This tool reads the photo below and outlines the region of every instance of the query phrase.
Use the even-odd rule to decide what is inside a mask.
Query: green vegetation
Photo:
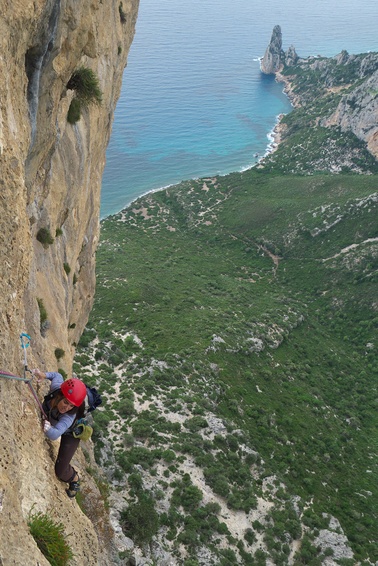
[[[54,354],[56,358],[58,361],[65,356],[65,351],[61,348],[56,348],[54,352]]]
[[[286,117],[291,132],[277,151],[264,161],[264,167],[220,177],[194,180],[140,198],[126,210],[103,221],[97,260],[97,286],[94,306],[75,360],[75,372],[98,387],[106,402],[95,413],[96,457],[120,490],[128,493],[128,504],[123,513],[124,531],[143,546],[159,533],[171,552],[185,565],[201,564],[200,549],[207,548],[215,564],[288,564],[289,555],[298,547],[293,564],[321,564],[334,550],[319,543],[319,531],[324,529],[346,535],[356,563],[367,564],[378,560],[377,415],[378,398],[377,325],[377,187],[375,175],[357,175],[352,167],[336,175],[327,169],[332,159],[339,160],[338,144],[343,134],[305,124],[306,111],[299,109]],[[351,136],[346,147],[358,153],[360,171],[374,173],[376,164],[361,143]],[[315,175],[305,157],[325,146],[327,152]],[[225,517],[235,511],[247,521],[235,535]],[[297,161],[287,153],[299,143],[308,148]],[[324,109],[335,108],[327,91]]]
[[[71,268],[68,263],[64,263],[63,266],[64,270],[67,275],[71,272]]]
[[[40,320],[40,325],[43,326],[43,325],[47,320],[47,311],[44,305],[43,300],[44,299],[37,298],[38,308],[39,306]]]
[[[74,124],[80,119],[82,109],[94,104],[95,105],[100,105],[102,101],[102,92],[100,88],[98,77],[92,69],[85,67],[79,67],[73,74],[67,84],[67,89],[75,90],[75,97],[71,102],[68,113],[67,119],[69,123]]]
[[[45,227],[41,228],[40,228],[37,234],[36,239],[42,244],[44,248],[46,248],[54,242],[54,239],[51,234],[49,229]]]
[[[123,4],[121,1],[119,5],[119,10],[120,20],[122,24],[125,24],[127,20],[127,17],[125,12],[123,8]]]
[[[352,108],[358,106],[358,96],[354,94],[354,89],[361,84],[363,77],[374,71],[378,66],[376,60],[370,60],[369,55],[363,54],[347,60],[341,64],[335,59],[312,59],[296,66],[285,68],[282,73],[290,78],[293,95],[300,98],[300,106],[282,118],[283,132],[283,141],[275,152],[264,161],[264,171],[276,174],[286,174],[297,173],[307,175],[313,175],[319,172],[348,172],[378,174],[378,164],[375,158],[367,149],[366,144],[349,131],[343,131],[337,126],[325,128],[325,122],[337,108],[342,96],[349,96],[346,104]]]
[[[67,116],[67,121],[72,125],[73,125],[79,121],[81,117],[81,104],[79,99],[77,98],[73,98],[70,104]]]
[[[138,545],[142,546],[151,541],[152,538],[157,532],[159,524],[158,516],[155,510],[154,500],[147,493],[140,493],[139,496],[138,501],[129,505],[121,514],[121,524],[126,534],[135,541]]]
[[[44,304],[43,299],[39,298],[37,298],[37,302],[39,310],[40,320],[40,331],[42,336],[45,336],[46,332],[49,328],[50,324],[48,320],[48,316],[46,308]]]
[[[310,506],[318,523],[324,511],[338,518],[358,557],[375,556],[377,535],[373,517],[378,495],[372,474],[378,468],[375,455],[377,416],[376,313],[374,309],[377,263],[374,246],[376,205],[375,180],[372,176],[268,176],[255,170],[214,180],[199,180],[145,197],[122,215],[103,221],[101,244],[98,253],[97,294],[88,328],[83,335],[76,369],[87,374],[97,363],[96,381],[104,395],[112,395],[116,381],[121,383],[119,401],[94,414],[98,436],[105,435],[110,422],[123,422],[124,438],[114,439],[113,451],[119,480],[141,466],[146,474],[156,475],[158,464],[165,466],[164,476],[175,483],[181,461],[192,459],[203,472],[205,484],[233,510],[252,511],[266,488],[251,475],[276,476],[287,488],[276,491],[277,512],[271,514],[272,532],[264,527],[266,550],[277,564],[287,556],[287,542],[301,536],[301,526],[285,503],[296,495]],[[159,518],[167,527],[171,544],[185,544],[191,554],[201,544],[212,544],[220,535],[215,519],[207,535],[199,536],[207,523],[201,514],[194,529],[183,528],[190,512],[177,485],[172,493],[170,514]],[[209,417],[214,413],[228,429],[210,439]],[[130,393],[150,403],[149,410],[136,412]],[[169,414],[191,412],[181,423],[171,421]],[[164,405],[167,414],[152,407],[157,399]],[[357,535],[352,511],[359,515],[360,527]],[[133,211],[147,207],[149,219]],[[147,443],[144,448],[133,445],[134,441]],[[355,244],[348,254],[341,251]],[[319,528],[312,521],[311,532]]]
[[[77,98],[83,106],[87,106],[91,104],[99,105],[102,101],[102,93],[99,84],[98,77],[92,69],[85,67],[81,67],[75,71],[67,84],[67,88],[75,91]]]
[[[47,514],[39,513],[30,513],[28,519],[28,524],[31,534],[35,540],[39,548],[48,561],[53,566],[64,566],[68,565],[73,556],[71,549],[65,537],[63,524],[54,522]]]

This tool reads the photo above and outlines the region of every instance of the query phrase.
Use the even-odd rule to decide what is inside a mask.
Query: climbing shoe
[[[69,487],[66,490],[68,497],[73,498],[77,495],[76,494],[80,491],[80,480],[78,479],[77,481],[73,481],[69,483]]]

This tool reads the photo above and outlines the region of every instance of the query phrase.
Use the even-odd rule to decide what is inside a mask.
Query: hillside
[[[139,556],[139,564],[217,565],[292,564],[373,564],[378,560],[377,428],[377,210],[378,198],[373,123],[369,137],[358,127],[366,121],[366,105],[349,120],[341,120],[341,106],[369,91],[374,107],[376,73],[372,54],[349,58],[356,74],[346,76],[346,58],[303,62],[281,70],[297,109],[282,119],[281,144],[253,170],[221,177],[194,180],[138,199],[130,207],[102,222],[97,262],[97,290],[93,309],[75,360],[75,372],[100,388],[107,403],[95,413],[95,452],[112,488],[110,499],[113,515],[125,532],[123,557]]]

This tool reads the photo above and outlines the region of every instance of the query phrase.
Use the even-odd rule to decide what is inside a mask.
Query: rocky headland
[[[303,128],[303,138],[308,137],[304,130],[313,129],[313,143],[306,153],[308,160],[307,171],[327,170],[335,172],[348,169],[356,172],[375,173],[375,162],[378,155],[378,53],[370,53],[354,55],[344,51],[333,57],[310,56],[305,58],[298,56],[293,45],[285,52],[282,48],[282,33],[279,25],[274,27],[271,40],[261,61],[261,71],[266,74],[275,74],[277,81],[284,83],[284,90],[296,110],[286,117],[282,116],[275,128],[275,150],[279,142],[290,141],[290,155],[296,150],[293,145],[303,153],[300,139],[294,140],[293,132]],[[321,159],[316,155],[322,153],[320,139],[316,142],[314,134],[324,128],[331,132],[332,139],[345,151],[339,152],[329,146]],[[297,168],[291,159],[292,171],[304,171],[303,161]],[[366,155],[366,151],[375,159],[369,159]],[[303,118],[306,112],[309,119]]]

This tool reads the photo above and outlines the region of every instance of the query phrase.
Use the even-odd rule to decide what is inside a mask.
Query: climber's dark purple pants
[[[71,435],[61,435],[61,441],[60,446],[57,458],[55,465],[55,472],[58,478],[64,482],[68,482],[72,481],[75,476],[76,472],[74,468],[70,464],[72,458],[77,449],[80,442],[80,439],[75,438]]]

